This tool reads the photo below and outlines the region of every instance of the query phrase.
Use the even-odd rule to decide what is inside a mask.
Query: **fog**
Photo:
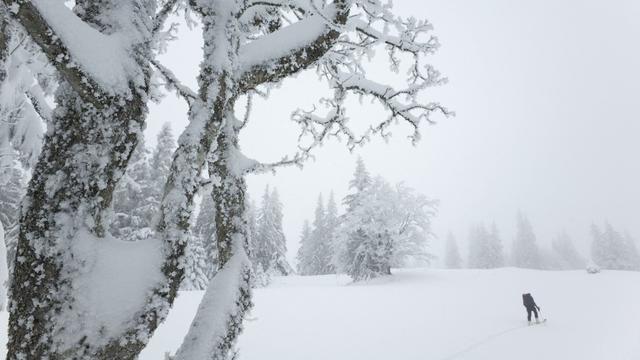
[[[541,244],[545,245],[559,231],[566,230],[585,254],[588,249],[590,223],[606,221],[640,239],[639,205],[640,163],[640,111],[637,105],[640,92],[640,53],[636,47],[640,34],[640,3],[631,0],[603,1],[568,0],[564,1],[452,0],[395,0],[394,4],[401,14],[430,20],[443,46],[430,60],[450,81],[442,87],[428,91],[425,99],[440,102],[456,112],[456,116],[422,128],[423,139],[414,147],[406,137],[411,130],[401,123],[392,129],[394,137],[388,142],[377,139],[350,154],[345,145],[332,140],[315,153],[317,159],[300,168],[279,169],[275,175],[252,175],[248,180],[250,196],[258,202],[267,183],[278,188],[284,207],[284,229],[288,239],[289,257],[294,259],[303,220],[312,218],[319,192],[326,196],[333,190],[338,201],[347,193],[356,157],[361,155],[371,173],[381,175],[393,183],[402,181],[441,203],[433,226],[437,237],[432,244],[433,253],[440,256],[444,235],[451,230],[460,242],[466,241],[469,226],[478,222],[496,222],[507,247],[515,230],[516,213],[520,210],[529,216]],[[326,91],[312,71],[286,81],[267,101],[257,99],[249,127],[242,133],[241,146],[249,157],[271,162],[296,151],[297,128],[288,118],[297,107],[309,109]],[[182,26],[179,39],[160,60],[185,82],[194,87],[201,51],[200,33]],[[153,144],[162,123],[169,121],[177,135],[186,124],[186,105],[170,93],[160,104],[152,105],[147,128],[148,143]],[[352,123],[380,120],[387,116],[380,108],[366,103],[351,108]],[[376,59],[371,74],[388,73],[382,59]]]

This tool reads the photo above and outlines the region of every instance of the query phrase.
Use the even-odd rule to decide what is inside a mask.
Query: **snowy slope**
[[[350,284],[346,278],[333,276],[279,278],[270,288],[255,290],[255,309],[240,340],[241,360],[278,360],[431,359],[564,359],[598,360],[613,359],[640,359],[640,273],[607,271],[596,275],[589,275],[582,271],[549,272],[507,268],[496,270],[430,270],[422,269],[397,271],[394,276],[363,284]],[[181,295],[174,310],[142,356],[143,360],[159,359],[164,350],[175,351],[196,309],[201,293],[191,292]],[[527,327],[521,297],[523,291],[531,291],[549,321],[543,325]]]
[[[640,273],[607,271],[596,275],[589,275],[582,271],[549,272],[507,268],[496,270],[397,270],[393,276],[363,284],[350,284],[347,278],[334,276],[278,278],[271,287],[255,291],[255,308],[240,340],[241,360],[357,360],[400,359],[405,360],[488,359],[640,360]],[[180,295],[174,308],[141,357],[142,360],[161,360],[164,351],[176,351],[197,308],[202,292],[185,292]],[[520,296],[523,291],[531,291],[549,321],[543,325],[527,327]],[[0,320],[6,321],[6,313],[1,313]]]

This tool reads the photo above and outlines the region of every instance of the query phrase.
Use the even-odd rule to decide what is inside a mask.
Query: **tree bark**
[[[76,272],[83,267],[82,259],[73,259],[70,248],[80,229],[85,228],[98,238],[104,236],[103,217],[111,202],[114,187],[126,168],[128,160],[137,143],[140,132],[147,109],[143,95],[134,88],[132,99],[128,101],[118,98],[103,98],[102,108],[110,111],[102,111],[78,97],[68,84],[62,83],[56,95],[57,108],[41,154],[33,172],[23,207],[13,277],[10,287],[11,296],[10,305],[8,359],[38,358],[61,359],[91,357],[91,345],[82,341],[68,348],[62,347],[58,334],[64,332],[58,316],[72,306],[72,291]]]

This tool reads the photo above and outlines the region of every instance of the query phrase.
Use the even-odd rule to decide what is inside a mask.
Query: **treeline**
[[[540,247],[531,224],[525,215],[520,213],[517,218],[516,231],[512,244],[510,254],[505,251],[502,239],[495,224],[488,228],[483,224],[474,226],[469,230],[468,245],[468,255],[465,263],[462,258],[456,240],[450,232],[447,237],[445,246],[444,265],[448,268],[496,268],[506,266],[512,266],[524,268],[554,270],[583,269],[586,265],[592,263],[604,269],[640,271],[640,254],[634,240],[630,235],[622,233],[613,228],[611,224],[607,223],[601,228],[596,225],[592,225],[591,234],[591,260],[586,259],[577,250],[569,234],[562,232],[552,239],[550,248]]]
[[[358,159],[353,179],[349,183],[350,192],[343,200],[345,211],[340,215],[332,193],[325,206],[321,195],[318,200],[312,226],[308,221],[304,224],[297,256],[297,270],[300,275],[315,275],[339,273],[346,273],[355,280],[368,279],[391,273],[391,267],[400,267],[412,264],[426,264],[432,257],[427,251],[427,244],[431,236],[431,220],[435,214],[436,203],[417,193],[412,189],[401,184],[392,186],[380,176],[371,178],[362,159]]]
[[[114,191],[113,214],[110,224],[110,233],[116,238],[126,241],[135,241],[147,239],[154,235],[153,228],[156,224],[165,183],[170,172],[171,159],[177,145],[171,127],[166,123],[158,134],[155,147],[150,148],[143,142],[139,143],[132,155],[129,166],[125,174]],[[286,259],[286,239],[282,227],[283,209],[276,189],[267,187],[258,208],[252,200],[247,202],[246,222],[249,241],[249,252],[254,268],[254,278],[257,285],[265,283],[271,275],[288,275],[293,271]],[[192,233],[186,247],[186,255],[184,259],[185,276],[181,286],[182,290],[203,290],[218,269],[215,221],[216,212],[212,197],[204,193],[192,221]],[[8,230],[6,239],[8,264],[12,265],[15,252],[15,240],[17,233],[12,225],[16,224],[17,208],[24,189],[24,175],[20,170],[19,165],[15,165],[3,181],[4,185],[0,192],[0,219]]]

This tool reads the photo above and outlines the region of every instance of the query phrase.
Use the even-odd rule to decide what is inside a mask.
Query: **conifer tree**
[[[585,259],[580,255],[575,247],[573,242],[566,232],[562,232],[555,237],[552,241],[552,249],[559,262],[558,266],[562,269],[580,269],[585,267]]]
[[[482,269],[491,268],[492,266],[489,260],[489,251],[490,235],[484,224],[479,224],[471,228],[469,232],[469,241],[468,264],[468,268],[478,268]]]
[[[177,146],[176,141],[169,123],[165,123],[158,134],[156,145],[151,155],[150,164],[151,188],[150,201],[150,208],[155,209],[154,213],[159,210],[161,201],[164,193],[166,183],[170,173],[173,154]]]
[[[186,251],[184,263],[185,269],[184,268],[185,276],[183,281],[181,284],[181,290],[189,291],[194,290],[205,290],[211,275],[209,274],[211,261],[207,256],[202,240],[200,236],[193,236],[186,246]]]
[[[313,275],[315,270],[311,268],[311,258],[312,248],[311,227],[308,220],[304,220],[303,228],[300,239],[300,246],[297,253],[297,273],[300,275]]]
[[[540,256],[535,234],[534,234],[532,226],[528,219],[523,213],[519,213],[517,219],[517,230],[513,245],[512,254],[512,259],[514,266],[524,268],[541,269],[541,263]]]
[[[488,261],[492,267],[496,268],[505,266],[504,251],[502,241],[499,234],[499,231],[496,224],[493,222],[489,235],[488,250],[488,254],[489,258]]]
[[[592,238],[591,253],[592,259],[596,264],[602,268],[616,270],[640,270],[640,256],[634,241],[627,234],[626,236],[615,230],[611,224],[606,222],[602,231],[596,225],[592,225]]]
[[[126,171],[122,179],[118,184],[114,192],[113,207],[113,220],[110,227],[112,234],[118,238],[123,240],[134,241],[146,238],[151,231],[153,214],[159,210],[156,203],[152,204],[147,201],[154,193],[153,182],[151,176],[151,170],[149,162],[150,158],[150,153],[146,146],[145,142],[142,138],[133,152]]]
[[[204,272],[207,274],[207,278],[211,279],[217,270],[217,253],[215,229],[215,208],[212,197],[208,194],[205,194],[201,202],[199,211],[193,230],[193,235],[198,237],[206,259]]]
[[[6,248],[6,255],[8,268],[12,269],[16,251],[18,231],[18,223],[20,211],[20,204],[25,192],[25,172],[17,158],[14,158],[13,161],[7,162],[4,168],[0,169],[0,222],[3,226],[4,244]]]
[[[277,190],[269,191],[268,185],[263,196],[262,205],[257,221],[257,237],[255,253],[257,262],[261,265],[264,272],[268,274],[281,275],[288,275],[292,273],[292,269],[286,259],[286,239],[283,230],[282,221],[283,217],[282,212],[282,207]]]
[[[450,231],[447,236],[447,239],[445,247],[445,264],[446,268],[453,269],[457,269],[462,267],[462,261],[455,238]]]

